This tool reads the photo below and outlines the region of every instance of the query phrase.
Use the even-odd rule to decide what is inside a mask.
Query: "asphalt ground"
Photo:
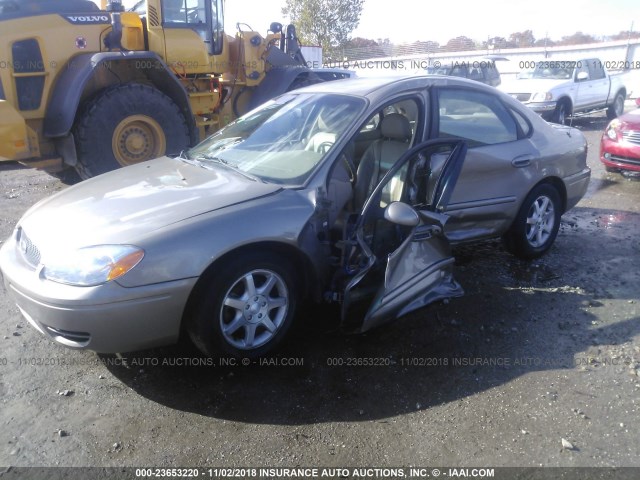
[[[5,291],[0,290],[0,476],[20,477],[19,466],[280,467],[311,466],[327,467],[436,465],[476,467],[494,466],[640,467],[638,416],[640,412],[640,182],[605,172],[598,159],[599,140],[607,119],[597,116],[573,121],[590,142],[588,161],[594,174],[587,194],[577,207],[564,215],[559,236],[549,253],[537,261],[523,262],[506,253],[497,240],[456,249],[455,276],[467,292],[464,297],[423,309],[392,324],[360,336],[346,336],[338,332],[335,312],[328,308],[309,309],[300,317],[303,323],[280,354],[262,361],[232,364],[204,359],[186,345],[116,356],[103,356],[84,351],[73,351],[53,343],[29,326]],[[36,201],[67,187],[47,174],[10,163],[0,165],[0,239],[8,237],[20,216]]]

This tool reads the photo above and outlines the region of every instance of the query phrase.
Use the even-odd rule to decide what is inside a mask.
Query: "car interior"
[[[335,264],[344,267],[341,272],[346,273],[357,271],[367,259],[355,254],[354,229],[364,206],[378,184],[403,154],[413,146],[416,135],[419,108],[416,99],[407,99],[388,105],[369,118],[342,151],[334,167],[328,186],[330,241]],[[371,202],[363,229],[367,244],[376,257],[384,263],[386,256],[397,248],[412,229],[395,224],[384,218],[385,208],[394,201],[406,201],[413,205],[428,203],[428,184],[432,180],[429,165],[430,158],[423,156],[416,161],[410,162],[393,176]],[[336,140],[330,136],[315,134],[310,142],[317,144]]]
[[[327,192],[331,203],[329,223],[339,230],[341,225],[345,225],[345,217],[359,212],[376,185],[400,157],[413,144],[418,116],[418,107],[415,100],[411,99],[394,103],[377,112],[366,121],[355,136],[342,151],[331,175]],[[335,141],[335,136],[318,133],[313,136],[308,144],[314,144],[315,148],[327,149],[327,143]],[[402,185],[399,180],[394,183],[396,193],[402,190]],[[392,192],[388,192],[389,199]]]

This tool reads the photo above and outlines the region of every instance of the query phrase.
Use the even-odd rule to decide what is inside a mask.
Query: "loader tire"
[[[74,131],[78,161],[76,169],[81,178],[86,179],[122,167],[138,163],[165,155],[179,154],[183,149],[189,146],[190,138],[186,120],[176,104],[167,96],[151,86],[131,83],[108,88],[87,103],[78,118]]]
[[[308,86],[317,84],[318,83],[322,83],[322,79],[312,74],[313,75],[300,75],[294,79],[294,80],[289,86],[286,91],[288,92],[291,91]]]

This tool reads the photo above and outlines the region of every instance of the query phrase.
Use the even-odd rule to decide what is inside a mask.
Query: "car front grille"
[[[26,262],[34,268],[38,266],[40,262],[41,256],[40,252],[36,245],[32,242],[26,234],[23,229],[19,228],[17,236],[17,242],[18,248]]]
[[[632,131],[623,131],[622,134],[623,140],[629,143],[637,144],[640,145],[640,131],[636,131],[630,130]]]
[[[529,101],[531,97],[531,93],[514,93],[509,95],[513,96],[512,97],[522,102],[527,102]]]
[[[611,154],[609,160],[616,162],[628,164],[638,166],[640,166],[640,159],[627,157],[625,156],[615,155]]]

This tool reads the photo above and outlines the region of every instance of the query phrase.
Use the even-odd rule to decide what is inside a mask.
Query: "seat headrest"
[[[404,141],[411,139],[412,135],[411,127],[408,119],[404,115],[397,113],[393,113],[384,117],[381,124],[381,132],[383,137],[393,139]]]

